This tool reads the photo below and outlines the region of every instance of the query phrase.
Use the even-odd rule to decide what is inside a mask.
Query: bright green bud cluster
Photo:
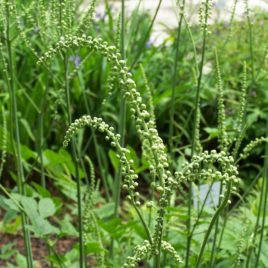
[[[120,142],[120,135],[114,133],[114,128],[105,123],[102,118],[98,118],[96,117],[92,118],[91,116],[84,116],[81,118],[76,120],[72,123],[67,131],[63,143],[63,147],[67,147],[72,138],[78,130],[86,126],[90,126],[102,133],[105,134],[105,139],[110,142],[110,144],[117,152],[116,156],[119,160],[122,166],[122,174],[125,178],[123,185],[123,189],[128,190],[129,194],[129,199],[133,201],[137,205],[141,204],[137,199],[140,194],[134,191],[138,184],[139,183],[135,181],[138,179],[138,175],[134,171],[132,167],[133,163],[133,160],[128,160],[126,154],[129,151],[125,148],[121,147]]]
[[[7,151],[7,124],[6,120],[5,111],[3,107],[2,108],[3,125],[3,133],[1,141],[1,156],[0,173],[0,180],[2,174],[4,165],[6,161]]]
[[[39,59],[38,63],[42,63],[53,58],[57,54],[64,49],[80,47],[86,47],[103,55],[111,64],[112,72],[117,75],[118,84],[123,94],[124,99],[125,98],[129,105],[131,117],[135,121],[137,132],[145,148],[150,152],[151,162],[153,170],[160,180],[162,176],[166,172],[165,169],[169,167],[167,156],[165,152],[165,147],[161,138],[160,138],[156,129],[152,123],[151,116],[142,100],[141,93],[136,89],[136,84],[132,78],[132,74],[129,72],[125,61],[121,59],[121,55],[115,46],[108,46],[108,44],[100,38],[95,38],[84,36],[67,36],[62,38],[54,47],[50,49],[41,57]],[[160,185],[164,186],[164,181],[162,180]]]
[[[181,264],[183,262],[181,256],[179,255],[171,244],[165,241],[162,241],[161,246],[163,250],[167,252],[173,257],[177,264]]]
[[[256,147],[263,143],[267,143],[268,141],[268,137],[262,137],[258,138],[252,141],[244,148],[242,154],[241,152],[240,157],[244,159],[248,157],[249,156],[251,151]]]
[[[137,267],[139,262],[147,258],[145,257],[150,253],[151,249],[151,245],[150,245],[149,241],[145,240],[141,246],[136,246],[134,250],[135,253],[133,257],[127,257],[126,263],[123,266],[123,268],[133,268]]]
[[[199,155],[194,155],[191,162],[183,164],[183,170],[175,173],[175,180],[179,183],[186,180],[190,181],[194,181],[198,178],[201,178],[205,180],[210,179],[216,180],[223,181],[224,184],[230,181],[237,183],[239,182],[238,175],[238,171],[236,166],[235,166],[233,157],[222,151],[217,154],[216,150],[212,150],[211,152],[205,151]]]
[[[210,0],[204,0],[206,1],[202,1],[199,11],[199,21],[202,30],[207,32],[208,34],[208,20],[211,15],[212,5],[212,1]]]

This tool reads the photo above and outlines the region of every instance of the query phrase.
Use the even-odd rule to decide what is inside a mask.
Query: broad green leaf
[[[50,222],[43,218],[39,215],[37,213],[37,215],[34,221],[33,221],[31,226],[28,226],[28,228],[32,231],[38,236],[42,236],[50,234],[57,234],[59,233],[59,229],[50,224]]]
[[[37,209],[38,207],[36,200],[34,198],[28,197],[23,196],[20,201],[23,208],[25,212],[32,222],[33,222],[37,219],[36,218],[38,215]]]
[[[16,257],[16,261],[18,266],[18,268],[27,268],[27,261],[25,257],[19,253],[18,253]]]
[[[40,200],[38,205],[38,209],[41,216],[41,217],[46,218],[53,215],[56,211],[56,208],[54,202],[49,198],[44,198]]]
[[[61,233],[74,236],[77,236],[78,233],[76,229],[71,222],[71,217],[69,215],[65,215],[64,219],[61,222],[60,220],[61,229]]]
[[[36,158],[37,156],[37,154],[26,146],[25,145],[21,145],[21,151],[22,157],[25,161],[31,158]]]
[[[112,216],[114,212],[115,203],[113,202],[106,204],[101,207],[97,209],[95,209],[95,211],[97,215],[100,219],[106,218]]]
[[[87,254],[98,253],[100,253],[104,251],[104,250],[101,244],[97,241],[91,241],[87,243],[86,244],[85,250]]]

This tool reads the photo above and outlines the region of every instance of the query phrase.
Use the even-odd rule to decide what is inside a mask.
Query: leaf
[[[91,241],[87,243],[86,244],[85,250],[87,254],[94,253],[100,253],[104,251],[104,250],[101,244],[97,241]]]
[[[16,261],[18,266],[16,267],[23,268],[27,268],[27,261],[25,257],[19,253],[18,253],[16,257]]]
[[[218,130],[217,128],[209,127],[205,127],[204,130],[208,133],[210,138],[212,139],[218,137],[219,133],[218,134]]]
[[[69,215],[65,215],[64,219],[61,222],[60,220],[61,229],[61,233],[73,236],[77,236],[78,233],[76,229],[71,222],[71,217]]]
[[[21,145],[21,151],[22,157],[25,161],[31,158],[36,158],[37,154],[26,146],[25,145]]]
[[[97,215],[100,219],[106,218],[112,216],[114,212],[115,203],[113,202],[111,202],[111,203],[103,205],[101,208],[95,209],[95,211]]]
[[[126,154],[126,155],[129,160],[132,159],[134,161],[133,166],[135,170],[139,168],[140,164],[140,162],[139,158],[136,153],[134,149],[130,146],[128,144],[127,148],[129,151],[130,152]]]
[[[54,202],[49,198],[44,198],[40,200],[38,206],[39,214],[40,212],[41,217],[46,218],[51,216],[56,212],[56,208]]]
[[[30,183],[32,184],[38,193],[39,194],[43,197],[51,197],[51,196],[50,192],[46,189],[44,188],[40,185],[34,182]]]
[[[119,160],[116,156],[116,155],[115,151],[111,150],[109,150],[108,154],[111,162],[115,171],[117,171],[119,167]]]
[[[42,236],[40,237],[50,234],[57,234],[59,233],[59,229],[54,226],[50,224],[50,222],[43,218],[39,215],[37,213],[37,215],[34,221],[33,221],[31,226],[28,226],[29,230],[33,231],[37,236]]]
[[[24,127],[28,135],[31,139],[31,140],[35,142],[35,138],[31,130],[31,128],[29,124],[25,119],[21,118],[20,121]]]
[[[37,219],[36,218],[38,215],[37,209],[38,207],[36,200],[34,198],[22,196],[20,201],[22,206],[23,207],[25,212],[30,219],[32,223],[33,222]]]
[[[8,260],[13,255],[17,252],[14,248],[13,250],[14,243],[8,243],[4,245],[3,245],[0,250],[0,259],[4,260]]]
[[[0,198],[0,206],[5,209],[7,210],[10,209],[18,212],[20,211],[18,207],[14,202],[13,200],[7,198],[1,197]]]

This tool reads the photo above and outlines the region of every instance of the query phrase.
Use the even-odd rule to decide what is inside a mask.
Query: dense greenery
[[[208,23],[212,13],[216,12],[210,0],[200,2],[199,24],[190,25],[185,9],[187,1],[177,1],[178,28],[168,30],[169,36],[161,45],[155,44],[150,34],[163,0],[158,0],[158,6],[153,17],[140,10],[141,1],[137,1],[137,8],[129,16],[125,15],[125,1],[121,0],[121,10],[116,13],[113,6],[106,0],[104,15],[96,12],[96,1],[92,0],[86,9],[83,1],[0,0],[0,90],[1,117],[0,124],[0,234],[4,242],[9,235],[15,239],[0,247],[0,266],[11,267],[198,267],[268,267],[267,205],[268,187],[267,135],[268,131],[267,14],[248,9],[248,0],[244,1],[245,17],[235,20],[236,0],[227,22]],[[72,246],[67,252],[57,251],[57,243],[66,238]],[[35,238],[45,245],[37,254],[33,242]],[[22,249],[15,240],[18,236],[24,243]]]

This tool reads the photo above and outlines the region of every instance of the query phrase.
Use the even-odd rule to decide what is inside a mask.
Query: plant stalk
[[[204,64],[206,47],[207,31],[206,27],[203,27],[203,35],[202,50],[201,61],[199,69],[199,74],[197,83],[197,87],[195,103],[194,125],[193,133],[192,146],[191,156],[192,158],[195,152],[196,142],[197,137],[196,136],[196,131],[199,123],[198,120],[198,112],[200,100],[200,92],[202,79],[203,69]],[[185,267],[188,268],[189,266],[189,262],[191,243],[191,239],[190,235],[191,231],[191,226],[192,194],[192,182],[189,182],[188,203],[188,211],[187,232],[188,233],[187,240],[186,254],[185,263]],[[208,17],[208,4],[209,0],[206,0],[205,21],[205,25],[207,25]]]
[[[16,160],[17,170],[17,178],[18,190],[21,195],[25,195],[25,180],[22,160],[20,138],[20,134],[18,118],[18,114],[16,93],[14,81],[14,77],[15,77],[14,73],[12,51],[11,45],[10,30],[10,26],[9,22],[10,16],[9,4],[7,1],[6,5],[6,43],[8,58],[8,73],[9,77],[7,77],[7,84],[10,92],[11,98],[12,121],[14,123],[12,131],[13,131],[15,138],[15,147],[13,141],[14,156]],[[27,228],[27,223],[28,225],[26,214],[23,212],[21,212],[22,223],[24,242],[25,249],[26,253],[27,267],[29,268],[33,268],[33,258],[32,254],[30,234]]]
[[[74,157],[75,171],[75,175],[77,190],[78,215],[79,233],[79,258],[80,256],[79,262],[80,268],[84,268],[84,262],[85,258],[83,238],[83,230],[82,209],[82,205],[81,186],[81,182],[79,174],[79,165],[80,159],[78,150],[74,138],[72,138],[71,146],[72,154]],[[68,76],[68,58],[66,54],[64,56],[64,64],[65,86],[65,92],[67,111],[68,120],[68,124],[71,125],[72,121],[71,107],[70,98],[70,90]]]

